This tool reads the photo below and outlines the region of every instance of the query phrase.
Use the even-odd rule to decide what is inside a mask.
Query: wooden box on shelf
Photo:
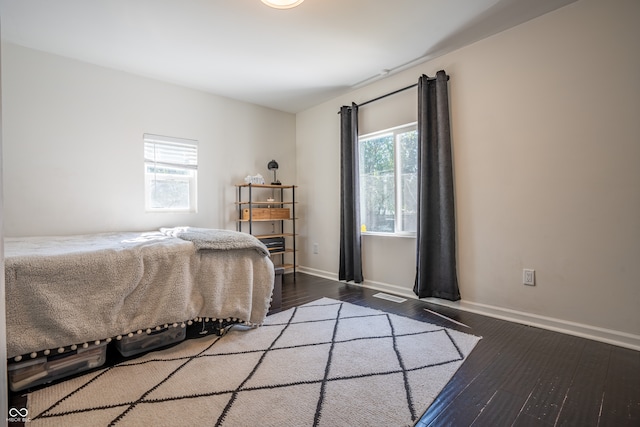
[[[270,208],[270,219],[289,219],[290,217],[290,209],[288,208]]]
[[[270,218],[269,208],[251,208],[253,209],[244,208],[242,214],[242,220],[248,220],[250,219],[255,220],[265,220]],[[251,214],[251,219],[250,217]]]
[[[273,220],[290,219],[290,208],[251,208],[253,209],[244,208],[242,214],[242,220],[249,220],[251,215],[251,220]]]

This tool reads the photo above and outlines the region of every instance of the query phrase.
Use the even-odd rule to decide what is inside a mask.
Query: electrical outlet
[[[523,283],[524,285],[535,286],[535,270],[531,269],[523,269]]]
[[[313,243],[313,254],[319,254],[319,244],[317,243]]]

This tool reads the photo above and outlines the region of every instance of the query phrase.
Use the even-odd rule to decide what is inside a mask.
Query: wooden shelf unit
[[[236,189],[237,231],[250,233],[259,239],[268,239],[281,237],[285,239],[285,249],[279,249],[269,250],[275,267],[280,267],[286,270],[292,270],[295,276],[297,266],[296,229],[296,204],[295,193],[296,185],[250,184],[237,184]],[[271,207],[290,209],[290,217],[274,219],[253,219],[252,207],[260,208]],[[258,225],[273,222],[275,230],[271,233],[255,232],[254,224]],[[274,201],[255,200],[256,196],[265,197],[269,194],[267,190],[271,190]],[[249,209],[249,219],[243,219],[243,213],[244,209]],[[272,258],[277,258],[277,262]]]

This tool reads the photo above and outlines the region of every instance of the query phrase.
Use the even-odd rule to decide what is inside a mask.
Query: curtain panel
[[[350,281],[360,284],[363,280],[361,248],[359,181],[358,126],[358,107],[355,103],[351,107],[343,106],[340,111],[341,129],[340,143],[341,147],[341,168],[340,197],[341,203],[340,240],[339,280]]]
[[[419,298],[436,297],[454,301],[460,299],[457,277],[454,192],[448,92],[448,77],[444,71],[439,71],[435,79],[422,75],[418,83],[418,191],[417,262],[414,292]]]

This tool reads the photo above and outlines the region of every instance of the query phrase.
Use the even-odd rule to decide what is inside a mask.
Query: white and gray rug
[[[33,392],[28,397],[30,426],[220,426],[244,427],[259,426],[408,426],[416,422],[463,362],[480,338],[453,330],[372,309],[324,298],[314,302],[270,316],[263,327],[249,330],[233,329],[223,337],[212,336],[189,340],[169,349],[153,353]]]

